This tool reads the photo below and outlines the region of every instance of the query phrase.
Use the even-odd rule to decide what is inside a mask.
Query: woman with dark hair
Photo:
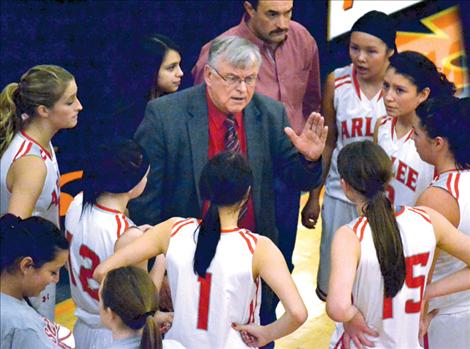
[[[181,61],[180,49],[172,40],[165,36],[160,34],[156,34],[146,38],[143,43],[144,53],[148,55],[148,60],[152,59],[152,64],[158,68],[154,72],[152,85],[149,92],[149,100],[154,99],[166,94],[172,93],[177,91],[181,83],[183,72],[180,67]]]
[[[162,253],[166,255],[169,282],[175,311],[173,325],[165,337],[177,341],[190,348],[241,348],[262,346],[295,330],[306,320],[307,313],[280,251],[270,239],[238,227],[239,214],[248,198],[252,184],[252,173],[245,158],[238,153],[224,152],[213,157],[203,168],[199,183],[201,197],[211,203],[202,221],[192,218],[172,218],[156,226],[132,244],[119,251],[96,269],[94,276],[100,281],[107,271],[120,266],[129,265]],[[280,319],[266,326],[259,326],[259,312],[261,284],[260,276],[280,299],[286,311]]]
[[[370,11],[357,20],[351,28],[349,47],[349,53],[351,60],[351,64],[334,70],[328,77],[322,107],[328,129],[328,135],[325,150],[322,156],[324,163],[323,177],[326,189],[323,201],[322,209],[320,209],[320,197],[323,185],[313,190],[302,212],[302,224],[308,228],[314,228],[321,211],[322,221],[322,230],[320,250],[320,262],[318,270],[316,293],[318,297],[324,301],[328,291],[328,280],[330,269],[330,255],[331,243],[334,233],[339,227],[357,217],[356,209],[353,203],[348,200],[341,189],[340,178],[337,167],[337,156],[342,147],[350,143],[367,139],[373,140],[373,132],[377,119],[385,115],[385,108],[381,92],[384,75],[389,64],[389,59],[396,50],[395,44],[396,28],[394,21],[390,16],[378,11]]]
[[[428,207],[413,207],[401,206],[396,213],[386,195],[386,185],[392,177],[392,162],[381,147],[369,141],[351,143],[343,148],[338,157],[338,169],[341,176],[341,184],[347,197],[356,204],[360,217],[341,227],[335,234],[332,246],[332,267],[326,309],[331,319],[338,322],[330,347],[337,345],[341,340],[349,342],[351,336],[353,340],[352,348],[360,348],[364,345],[379,348],[421,348],[418,341],[419,323],[422,298],[431,266],[436,245],[470,266],[470,237],[463,234],[454,227],[440,214]],[[458,287],[470,287],[470,282],[462,279]],[[470,281],[470,270],[467,266],[463,272]]]
[[[158,310],[158,292],[153,282],[147,273],[140,268],[130,266],[112,270],[106,276],[100,288],[100,316],[102,323],[112,331],[114,342],[106,348],[113,349],[185,349],[182,345],[172,340],[162,340],[159,328],[154,319],[154,315]]]
[[[0,214],[11,213],[22,218],[33,216],[39,216],[49,220],[59,227],[60,173],[51,139],[59,130],[75,127],[82,107],[77,97],[77,86],[73,75],[63,68],[55,65],[39,65],[31,68],[21,76],[21,81],[8,84],[0,94],[0,151],[1,157],[0,180]],[[55,294],[55,285],[50,284],[39,297],[30,299],[33,305],[41,314],[50,319],[54,320]]]
[[[389,198],[394,205],[414,205],[418,197],[431,182],[434,176],[434,167],[421,160],[416,150],[414,141],[412,137],[413,131],[413,121],[416,116],[415,109],[428,98],[443,97],[451,97],[455,92],[455,85],[448,81],[444,74],[439,72],[433,62],[419,52],[407,51],[393,56],[390,60],[390,65],[384,78],[383,89],[384,100],[388,116],[378,121],[375,133],[375,140],[386,152],[392,160],[394,176],[387,190]]]
[[[419,197],[417,204],[431,207],[444,216],[456,227],[466,235],[470,237],[470,143],[467,138],[470,133],[470,98],[459,99],[452,97],[444,98],[430,99],[419,106],[416,113],[418,117],[415,121],[413,138],[416,145],[416,149],[422,160],[434,166],[436,170],[437,176],[430,186]],[[430,321],[428,336],[429,348],[465,348],[470,342],[470,334],[467,329],[470,328],[470,289],[445,297],[440,297],[430,301],[429,305],[430,313],[425,322],[424,333]],[[460,260],[443,251],[438,254],[432,278],[435,281],[440,280],[465,266]]]
[[[56,284],[59,280],[59,271],[67,260],[69,247],[67,241],[59,229],[51,222],[40,217],[31,217],[24,220],[11,214],[6,214],[0,218],[0,257],[1,265],[0,288],[1,335],[0,340],[2,349],[33,348],[38,349],[63,348],[74,348],[74,341],[70,331],[47,319],[34,310],[27,301],[28,297],[38,296],[48,284]]]
[[[75,197],[68,209],[65,220],[66,235],[70,242],[69,276],[70,280],[71,294],[77,308],[75,314],[78,319],[74,327],[74,333],[78,349],[85,348],[89,349],[106,347],[112,340],[111,332],[101,324],[99,316],[99,299],[98,294],[99,284],[94,281],[92,277],[95,268],[104,260],[114,253],[116,241],[122,236],[133,235],[140,236],[142,233],[125,214],[128,202],[142,193],[146,185],[149,162],[141,146],[131,140],[125,139],[115,141],[99,146],[96,152],[89,161],[84,169],[83,192]]]

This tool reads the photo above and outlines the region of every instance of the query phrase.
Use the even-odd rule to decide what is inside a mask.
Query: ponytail
[[[217,207],[211,203],[199,227],[199,231],[194,258],[194,262],[193,267],[196,274],[204,278],[205,278],[207,269],[215,255],[217,247],[221,234],[221,228],[219,215]]]
[[[140,349],[162,349],[163,345],[160,331],[159,327],[155,322],[154,317],[149,314],[144,325],[142,337],[140,345]]]
[[[369,222],[376,252],[384,282],[385,296],[393,298],[402,287],[406,276],[406,271],[405,260],[400,232],[395,217],[391,203],[385,196],[385,192],[381,190],[371,197],[368,201],[364,213]]]
[[[342,179],[348,183],[351,187],[366,199],[366,203],[363,213],[367,218],[369,222],[380,268],[384,281],[385,297],[394,297],[402,287],[406,276],[405,260],[401,236],[392,205],[385,195],[385,188],[392,176],[392,166],[390,158],[380,146],[370,141],[363,141],[349,144],[342,149],[338,156],[338,170]]]
[[[15,100],[15,95],[17,95],[19,84],[17,83],[9,83],[3,90],[0,95],[0,155],[3,155],[4,151],[7,149],[13,138],[16,133],[20,129],[21,125],[21,119],[17,117],[17,110]]]
[[[218,207],[229,207],[241,203],[246,197],[246,195],[253,181],[252,173],[247,161],[240,153],[234,152],[222,152],[211,159],[203,168],[199,182],[199,187],[202,199],[208,201],[210,205],[199,227],[199,231],[194,258],[193,267],[194,272],[201,277],[205,277],[211,262],[215,255],[218,243],[221,236],[221,228]]]

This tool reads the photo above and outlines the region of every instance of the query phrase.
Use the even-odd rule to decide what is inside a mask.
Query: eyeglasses
[[[254,86],[256,82],[257,78],[257,75],[255,74],[248,76],[242,79],[241,77],[234,75],[230,74],[224,77],[224,76],[217,71],[217,69],[210,65],[207,65],[214,71],[215,71],[218,76],[227,83],[228,86],[237,86],[241,84],[243,82],[248,86]]]

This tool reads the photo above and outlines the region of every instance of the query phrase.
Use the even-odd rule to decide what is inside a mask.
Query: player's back
[[[77,307],[76,316],[91,326],[100,326],[98,289],[99,285],[93,278],[93,272],[99,264],[114,253],[114,246],[116,241],[133,223],[121,212],[98,205],[87,206],[82,215],[82,206],[83,194],[79,193],[74,199],[68,209],[65,222],[66,235],[70,243],[70,268],[69,277],[72,297]]]
[[[222,231],[215,255],[207,271],[206,277],[202,278],[196,275],[193,270],[193,262],[198,234],[197,229],[199,223],[196,219],[188,218],[175,223],[167,253],[167,265],[168,275],[175,312],[173,324],[165,338],[176,340],[188,348],[247,348],[241,338],[240,334],[230,326],[235,322],[244,324],[254,322],[259,323],[259,310],[261,285],[259,280],[253,280],[252,267],[253,256],[258,236],[245,229],[238,229],[227,231]]]
[[[378,338],[368,338],[375,343],[375,348],[390,349],[394,348],[413,349],[421,348],[418,342],[419,319],[421,299],[432,262],[436,243],[434,231],[429,217],[425,211],[417,208],[407,207],[401,207],[396,216],[402,240],[406,266],[406,278],[402,289],[392,298],[384,298],[384,284],[369,223],[365,217],[360,217],[349,224],[359,238],[361,246],[361,255],[354,282],[352,295],[354,304],[362,313],[368,326],[380,333]],[[343,331],[342,326],[338,325],[330,347],[337,343]],[[352,343],[351,348],[356,348]]]

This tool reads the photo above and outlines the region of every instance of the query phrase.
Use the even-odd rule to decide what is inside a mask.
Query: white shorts
[[[429,349],[445,349],[449,348],[456,349],[470,349],[470,309],[467,311],[451,314],[437,314],[431,322],[428,332],[428,337]]]
[[[92,327],[88,325],[84,322],[82,320],[78,319],[74,327],[73,332],[75,340],[76,349],[100,349],[108,347],[113,341],[112,334],[111,330],[103,327]]]
[[[55,321],[55,311],[56,289],[56,283],[49,283],[45,288],[40,294],[39,296],[35,297],[28,297],[31,304],[36,311],[43,316],[52,321]]]
[[[317,277],[317,288],[327,295],[328,289],[329,276],[331,267],[330,257],[331,251],[331,246],[334,234],[340,227],[351,222],[354,219],[358,217],[356,206],[341,200],[333,198],[325,193],[323,202],[321,215],[322,219],[322,230],[320,248],[320,259]]]

